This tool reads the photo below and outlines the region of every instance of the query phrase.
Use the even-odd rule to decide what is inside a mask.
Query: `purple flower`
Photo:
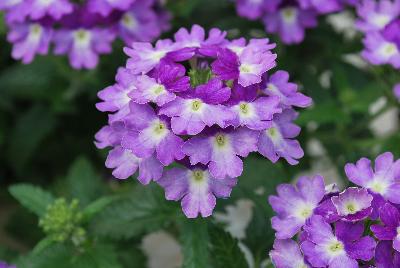
[[[277,6],[280,1],[281,0],[266,0],[268,1],[262,0],[237,0],[236,8],[239,15],[240,16],[253,20],[260,18],[265,11],[273,9]]]
[[[29,3],[23,0],[2,0],[0,3],[0,10],[2,10],[6,11],[6,20],[9,24],[16,23],[21,23],[25,20],[28,13],[29,13],[30,5]]]
[[[83,69],[81,68],[91,69],[97,66],[99,59],[99,54],[103,54],[110,53],[112,49],[111,44],[115,37],[114,32],[108,29],[82,29],[70,30],[61,30],[57,31],[54,38],[55,46],[54,54],[61,55],[68,54],[71,66],[77,69]]]
[[[136,85],[136,90],[133,90],[129,95],[136,103],[143,104],[150,102],[155,102],[158,106],[162,106],[165,104],[174,100],[176,96],[173,92],[182,92],[188,90],[190,86],[189,76],[185,76],[185,69],[181,64],[165,63],[161,63],[159,67],[155,71],[154,78],[144,75],[138,76],[135,83]]]
[[[95,138],[95,144],[97,148],[101,149],[105,148],[109,146],[119,146],[121,142],[122,137],[126,134],[127,130],[124,123],[123,122],[119,122],[111,125],[108,125],[103,127],[96,133]]]
[[[130,58],[127,62],[127,68],[131,70],[136,74],[147,73],[160,63],[160,60],[166,56],[168,52],[171,52],[175,46],[172,41],[168,39],[156,41],[155,48],[150,43],[136,42],[132,43],[132,48],[125,47],[124,51]]]
[[[279,97],[280,101],[283,105],[288,107],[293,106],[300,107],[304,108],[310,106],[312,102],[311,98],[306,96],[298,91],[298,86],[294,83],[289,83],[289,74],[285,71],[278,71],[269,77],[270,78],[266,81],[266,85],[262,92],[269,96],[275,96]]]
[[[173,168],[170,170],[166,171],[162,178],[157,181],[165,190],[165,196],[167,200],[173,200],[177,201],[182,199],[181,204],[184,214],[189,218],[196,218],[199,214],[203,217],[207,217],[211,215],[216,204],[216,197],[221,198],[225,198],[229,197],[232,189],[237,183],[237,178],[228,178],[216,179],[206,170],[200,168],[194,167],[191,169]]]
[[[239,129],[228,131],[215,131],[215,133],[208,135],[203,135],[198,137],[194,137],[185,142],[182,148],[183,152],[188,156],[189,156],[191,165],[195,165],[199,163],[207,165],[212,176],[218,179],[222,179],[226,177],[234,178],[240,176],[243,170],[243,163],[239,156],[246,157],[249,153],[257,150],[257,140],[260,133],[244,128],[237,128]]]
[[[264,156],[274,163],[281,157],[285,158],[289,164],[294,165],[298,163],[299,158],[303,157],[304,153],[298,141],[293,139],[299,134],[301,129],[293,123],[293,120],[297,118],[297,113],[291,109],[286,109],[280,114],[275,115],[272,122],[271,127],[263,131],[260,135],[258,143],[258,151]]]
[[[118,25],[120,34],[125,43],[129,45],[135,41],[140,41],[149,42],[160,35],[162,30],[159,24],[158,19],[158,15],[152,6],[153,2],[151,1],[136,0],[134,4],[122,15]]]
[[[260,51],[250,46],[245,48],[244,48],[239,57],[235,53],[228,49],[221,49],[217,54],[217,60],[212,65],[212,69],[222,80],[238,79],[239,84],[245,87],[255,84],[260,83],[262,79],[262,75],[276,65],[276,60],[277,55],[272,53],[269,51]]]
[[[375,161],[375,170],[372,169],[370,160],[366,158],[362,158],[355,164],[346,164],[345,168],[345,172],[350,181],[369,190],[371,192],[381,196],[387,200],[396,204],[400,204],[400,160],[394,161],[392,152],[387,152],[378,156]]]
[[[375,242],[373,238],[368,236],[362,237],[364,226],[361,222],[357,223],[339,222],[336,223],[334,232],[329,224],[319,215],[314,215],[307,223],[304,227],[304,229],[307,234],[307,240],[301,244],[301,248],[310,264],[315,267],[346,268],[359,268],[357,260],[369,261],[374,256]]]
[[[393,88],[393,92],[397,100],[400,102],[400,83],[396,84]]]
[[[172,132],[169,128],[169,124],[165,119],[157,117],[153,110],[150,106],[131,103],[130,106],[130,111],[133,116],[132,120],[130,123],[134,128],[125,135],[122,140],[122,147],[132,150],[135,155],[141,158],[146,158],[151,156],[155,151],[158,160],[165,166],[171,164],[175,159],[179,160],[183,158],[184,156],[181,150],[183,144],[183,140],[174,134]]]
[[[55,19],[58,20],[64,15],[71,13],[73,11],[73,7],[69,0],[32,0],[30,1],[29,10],[30,17],[34,20],[40,19],[47,15],[49,15]]]
[[[135,0],[89,0],[88,2],[88,6],[91,12],[99,13],[103,16],[108,16],[114,9],[121,10],[127,10],[130,6]]]
[[[269,202],[273,209],[278,215],[273,217],[271,220],[273,229],[277,231],[276,236],[279,239],[287,239],[293,237],[303,227],[306,222],[313,214],[315,209],[324,196],[325,192],[325,184],[322,176],[316,176],[312,178],[306,177],[300,177],[295,187],[289,184],[282,184],[277,187],[278,196],[273,195],[269,197]]]
[[[207,126],[217,125],[224,129],[226,122],[233,119],[234,115],[228,108],[220,104],[218,104],[228,99],[230,95],[230,89],[226,87],[222,87],[222,82],[218,79],[212,79],[205,85],[201,85],[197,87],[193,95],[188,98],[184,98],[178,97],[173,101],[161,107],[159,114],[171,117],[171,128],[175,134],[180,134],[195,135],[199,133]]]
[[[129,93],[135,89],[136,91],[136,87],[134,83],[135,78],[128,69],[124,68],[119,68],[116,77],[117,83],[102,90],[98,92],[98,97],[103,101],[96,104],[96,108],[101,111],[115,112],[119,110],[128,105],[130,100]]]
[[[313,10],[303,10],[296,6],[285,6],[277,12],[271,12],[267,13],[264,17],[264,22],[267,32],[274,33],[279,33],[280,36],[283,42],[287,44],[300,43],[304,38],[305,30],[306,28],[315,27],[317,24],[316,15]]]
[[[323,14],[331,13],[339,11],[343,8],[342,1],[340,0],[298,0],[302,9],[315,9],[318,13]]]
[[[252,152],[259,151],[274,162],[283,156],[290,164],[296,164],[303,153],[299,143],[293,139],[299,134],[300,128],[291,122],[298,116],[293,109],[294,105],[304,107],[310,104],[308,98],[297,92],[296,86],[288,82],[288,75],[274,75],[278,92],[265,94],[261,90],[269,69],[275,66],[276,55],[270,51],[276,46],[267,39],[251,39],[248,43],[243,37],[229,42],[225,37],[226,32],[213,28],[208,33],[199,25],[193,25],[190,31],[182,27],[174,36],[174,40],[159,40],[154,47],[149,43],[134,42],[131,48],[125,48],[125,52],[129,57],[125,68],[120,68],[116,78],[116,84],[101,91],[98,95],[102,101],[96,105],[99,110],[108,112],[108,125],[100,130],[96,135],[95,145],[100,148],[111,146],[113,150],[106,163],[107,167],[114,168],[114,176],[118,178],[127,178],[139,168],[139,179],[145,184],[157,179],[166,190],[167,199],[182,200],[183,211],[188,217],[209,216],[214,208],[216,197],[227,197],[236,182],[236,178],[243,173],[243,163],[241,157],[246,157]],[[174,161],[185,164],[188,170],[174,169],[159,179],[163,166],[171,165]],[[225,189],[221,195],[218,189]]]
[[[357,13],[360,18],[356,22],[356,27],[365,32],[381,30],[395,18],[400,14],[400,1],[396,0],[393,1],[389,0],[372,1],[368,0],[362,0],[357,7]]]
[[[338,195],[331,198],[332,202],[336,208],[338,215],[342,217],[342,220],[349,221],[359,221],[364,219],[370,215],[372,211],[371,203],[373,199],[373,196],[369,194],[367,190],[353,187],[350,187]]]
[[[390,204],[391,203],[387,203],[381,207],[379,211],[379,215],[380,219],[384,225],[375,224],[371,226],[371,230],[372,230],[376,238],[380,240],[386,240],[393,241],[392,247],[397,251],[400,252],[400,213],[397,208]]]
[[[21,24],[14,24],[10,26],[10,31],[7,37],[8,41],[14,44],[12,51],[12,57],[15,59],[21,59],[23,63],[27,64],[33,61],[36,54],[44,55],[48,53],[48,50],[52,36],[52,31],[49,27],[41,25],[37,23],[23,23]]]
[[[223,47],[227,48],[233,52],[239,57],[240,57],[246,47],[252,47],[250,48],[254,51],[261,52],[266,52],[276,47],[276,43],[269,43],[269,39],[268,38],[256,39],[250,39],[249,43],[247,45],[246,43],[246,39],[242,38],[239,38],[223,44]]]
[[[392,243],[388,241],[379,241],[377,245],[375,251],[375,261],[376,267],[389,268],[391,268],[400,267],[400,253],[392,249]]]
[[[108,168],[114,169],[112,173],[115,178],[121,179],[125,179],[129,177],[139,170],[139,174],[138,179],[141,183],[145,185],[149,183],[151,179],[158,180],[162,176],[163,166],[156,158],[154,155],[146,158],[140,158],[136,156],[132,151],[125,149],[121,147],[116,147],[109,152],[105,165]]]
[[[400,19],[398,19],[391,22],[391,23],[386,26],[382,33],[383,37],[387,40],[391,42],[396,43],[398,49],[400,49]]]
[[[377,32],[371,32],[366,35],[363,41],[365,48],[362,52],[362,56],[371,63],[375,65],[387,64],[391,64],[394,68],[400,68],[400,53],[399,49],[396,44],[387,40],[383,38],[381,34]]]
[[[273,246],[273,250],[270,251],[269,255],[272,262],[276,268],[307,268],[311,266],[305,262],[303,255],[299,248],[298,244],[294,241],[290,239],[280,240],[282,239],[276,239]]]
[[[196,24],[192,26],[190,33],[187,29],[183,28],[180,29],[175,33],[174,38],[175,39],[177,48],[186,48],[190,47],[195,48],[199,48],[203,46],[218,45],[225,41],[226,32],[221,31],[218,29],[214,28],[210,30],[208,38],[206,40],[204,28]]]

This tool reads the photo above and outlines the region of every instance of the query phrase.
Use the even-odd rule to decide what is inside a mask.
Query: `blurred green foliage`
[[[184,217],[178,203],[166,201],[158,185],[140,186],[133,177],[123,182],[112,179],[111,172],[104,167],[106,151],[97,150],[93,144],[93,136],[100,127],[106,123],[106,116],[95,109],[97,91],[113,83],[116,71],[125,61],[121,43],[115,44],[112,55],[102,56],[100,66],[92,71],[76,71],[71,69],[65,58],[52,56],[38,57],[31,65],[23,65],[10,59],[11,46],[6,42],[6,28],[0,19],[0,195],[2,232],[0,236],[0,259],[19,263],[19,268],[87,267],[92,268],[146,267],[147,259],[140,247],[142,238],[150,232],[163,229],[180,241],[184,258],[183,267],[248,267],[237,240],[223,230],[224,226],[213,218],[189,220]],[[299,140],[305,149],[310,140],[318,140],[323,146],[336,172],[343,178],[343,165],[364,156],[373,158],[380,152],[388,150],[399,156],[400,150],[400,135],[398,131],[377,137],[368,125],[389,109],[400,107],[391,92],[392,85],[399,79],[398,74],[386,67],[360,69],[346,62],[342,55],[359,52],[362,48],[359,35],[353,40],[346,40],[321,19],[318,28],[307,31],[306,39],[301,45],[285,46],[274,36],[267,36],[277,43],[278,69],[288,70],[292,80],[300,85],[304,93],[313,98],[314,106],[301,112],[297,122],[303,129]],[[240,241],[251,253],[255,267],[261,267],[274,240],[269,220],[273,214],[266,197],[274,193],[277,184],[292,181],[299,173],[309,171],[320,156],[307,153],[298,166],[290,166],[283,161],[274,164],[254,154],[245,160],[244,172],[228,200],[218,200],[216,211],[222,212],[230,205],[243,198],[254,202],[252,218],[246,230],[246,237]],[[246,20],[237,16],[232,2],[227,0],[175,0],[167,2],[167,7],[173,14],[172,29],[162,37],[168,37],[180,27],[189,27],[195,22],[207,28],[218,27],[227,30],[230,38],[267,37],[260,22]],[[85,241],[78,246],[70,239],[61,243],[50,239],[38,226],[39,220],[59,197],[68,204],[76,199],[82,218],[79,222],[85,232]],[[374,113],[370,112],[371,104],[382,97],[386,97],[386,103]],[[328,77],[328,82],[321,83],[321,77]]]

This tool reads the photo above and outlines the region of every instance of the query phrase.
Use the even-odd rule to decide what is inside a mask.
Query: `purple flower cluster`
[[[272,226],[276,233],[276,238],[273,249],[270,253],[271,260],[277,268],[312,267],[345,268],[370,267],[383,267],[391,268],[400,267],[400,160],[395,160],[392,154],[388,152],[377,156],[373,169],[370,159],[362,158],[354,164],[346,164],[345,171],[347,178],[358,187],[349,187],[341,193],[333,187],[325,186],[322,176],[300,178],[295,186],[288,184],[283,184],[277,187],[278,196],[269,196],[269,202],[277,215],[272,218]]]
[[[299,43],[303,41],[305,33],[305,29],[317,26],[317,15],[326,14],[336,12],[342,10],[347,3],[353,5],[358,0],[236,0],[237,11],[239,15],[252,20],[262,19],[264,23],[266,31],[270,33],[277,33],[285,44],[290,44]]]
[[[51,45],[54,45],[54,55],[68,55],[71,66],[76,69],[92,69],[98,64],[99,55],[110,53],[112,49],[111,43],[118,37],[122,39],[128,45],[135,41],[150,41],[158,37],[161,33],[169,28],[169,13],[161,9],[161,5],[155,0],[87,0],[83,5],[70,0],[0,0],[0,11],[4,9],[7,24],[9,28],[8,41],[13,44],[12,57],[19,60],[26,64],[31,63],[36,54],[46,55]]]
[[[376,1],[364,0],[357,5],[357,13],[359,18],[356,22],[356,27],[365,34],[363,41],[365,47],[361,55],[372,64],[375,65],[391,64],[395,69],[400,69],[400,0],[380,0]]]
[[[125,52],[129,57],[125,68],[120,68],[116,76],[116,83],[99,92],[98,96],[102,101],[96,105],[100,111],[109,112],[108,124],[95,135],[97,148],[113,147],[106,161],[106,166],[113,169],[113,175],[120,179],[126,179],[138,171],[138,180],[143,184],[148,184],[152,179],[165,189],[166,200],[180,200],[186,217],[210,216],[216,204],[216,198],[227,198],[243,170],[243,163],[241,157],[246,157],[252,152],[258,152],[273,162],[282,157],[294,165],[304,155],[299,143],[295,138],[300,132],[300,128],[292,122],[298,116],[293,107],[308,107],[311,103],[311,99],[298,92],[297,85],[290,82],[288,72],[278,71],[271,75],[266,73],[276,65],[276,55],[270,51],[276,46],[267,39],[253,39],[248,42],[243,38],[230,41],[225,38],[226,32],[213,28],[207,35],[202,27],[195,25],[189,31],[182,27],[174,36],[174,41],[169,39],[159,40],[153,47],[150,43],[136,42],[130,47],[125,48]],[[164,168],[175,162],[180,165],[164,171]]]

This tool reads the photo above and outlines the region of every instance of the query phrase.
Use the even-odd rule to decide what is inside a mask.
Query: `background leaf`
[[[27,184],[18,184],[10,187],[9,191],[13,197],[17,199],[21,204],[29,210],[34,213],[39,217],[44,215],[46,211],[48,205],[49,205],[55,200],[51,193],[45,191],[39,187]]]

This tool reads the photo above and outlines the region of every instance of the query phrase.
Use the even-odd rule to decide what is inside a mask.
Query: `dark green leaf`
[[[182,251],[184,258],[182,268],[195,268],[210,267],[209,256],[209,237],[208,232],[207,221],[202,219],[183,219],[181,225],[181,232],[180,236],[182,244]]]
[[[21,204],[32,212],[39,216],[41,216],[45,214],[48,205],[54,201],[54,198],[51,193],[45,191],[39,187],[27,184],[19,184],[10,186],[9,191],[13,197],[17,199]]]
[[[91,203],[86,207],[84,209],[82,212],[83,214],[83,221],[88,221],[97,214],[101,212],[103,210],[109,205],[113,202],[119,199],[119,197],[117,196],[106,196],[98,199]]]
[[[144,187],[140,186],[132,192],[130,198],[125,198],[110,205],[93,219],[92,227],[96,234],[117,239],[130,238],[140,234],[146,231],[159,229],[173,220],[177,212],[176,206],[166,201],[160,189],[152,185]]]
[[[85,206],[95,199],[103,193],[100,176],[96,174],[90,162],[84,157],[79,157],[81,158],[76,159],[69,170],[66,180],[67,182],[69,191],[71,196],[78,199],[81,205]]]
[[[215,268],[223,268],[227,267],[234,268],[244,268],[249,267],[242,251],[239,247],[239,241],[231,236],[229,233],[220,228],[212,227],[209,232],[210,236],[210,241],[211,247],[210,249],[213,266]]]
[[[41,141],[43,141],[50,132],[55,128],[56,122],[54,115],[46,108],[40,105],[36,105],[29,110],[16,122],[16,126],[13,130],[10,137],[8,150],[9,160],[10,163],[14,168],[16,172],[22,174],[24,167],[33,155],[35,151],[39,146]]]

